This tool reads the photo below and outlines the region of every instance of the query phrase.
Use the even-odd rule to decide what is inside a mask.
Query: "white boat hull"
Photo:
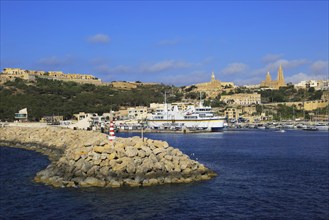
[[[162,119],[164,120],[158,120],[150,119],[146,122],[148,122],[148,126],[155,129],[164,129],[173,127],[182,129],[183,127],[187,128],[191,130],[198,130],[215,131],[219,131],[223,130],[225,120],[223,119],[216,119],[212,118],[214,119],[208,119],[188,120],[184,119],[176,120],[168,120]]]
[[[329,127],[328,125],[321,125],[319,126],[317,125],[314,127],[321,131],[328,131]]]

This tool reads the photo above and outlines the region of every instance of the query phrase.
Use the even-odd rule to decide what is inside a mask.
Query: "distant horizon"
[[[148,81],[134,80],[136,81],[120,80],[105,81],[102,79],[97,77],[97,79],[98,79],[102,80],[100,81],[105,83],[118,82],[123,82],[134,83],[138,82],[143,83],[148,83],[152,84],[152,83],[156,84],[173,85],[177,87],[188,86],[189,86],[202,83],[210,82],[211,75],[210,73],[209,80],[207,81],[199,82],[193,83],[195,84],[181,85],[167,84],[162,82]],[[17,67],[6,67],[1,70],[3,70],[8,68],[13,69],[19,69],[33,71],[55,72],[61,72],[64,74],[72,74],[87,75],[91,75],[96,76],[92,73],[76,73],[78,72],[67,73],[61,70],[49,70],[33,69],[28,69]],[[215,79],[220,81],[221,82],[232,82],[236,85],[239,86],[258,85],[262,82],[261,81],[265,80],[265,76],[260,82],[252,84],[246,84],[240,85],[242,84],[237,84],[233,81],[225,81],[221,80],[216,77],[216,73],[214,73],[215,75]],[[296,84],[302,82],[300,81],[319,80],[328,80],[328,78],[324,79],[309,79],[303,80],[296,82],[287,82],[285,79],[285,83],[287,84],[289,83]],[[276,80],[277,74],[273,75],[270,73],[272,80]]]
[[[210,1],[151,2],[147,1],[128,2],[86,1],[41,1],[1,1],[0,69],[14,66],[24,69],[52,71],[60,70],[66,73],[84,73],[93,75],[105,82],[116,81],[140,81],[179,86],[188,85],[209,81],[211,72],[215,72],[216,79],[226,82],[233,82],[238,85],[257,84],[264,80],[268,70],[275,79],[279,65],[282,64],[286,82],[296,83],[305,80],[321,80],[328,79],[328,25],[328,1],[267,1],[263,2],[253,1],[240,2]]]

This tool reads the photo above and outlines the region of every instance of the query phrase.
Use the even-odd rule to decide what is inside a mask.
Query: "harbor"
[[[276,220],[286,219],[290,220],[329,219],[329,118],[328,1],[80,1],[14,1],[2,0],[1,4],[0,61],[0,220],[179,220]]]
[[[49,162],[47,157],[35,152],[12,148],[1,147],[0,152],[2,156],[0,161],[1,189],[2,199],[0,208],[4,218],[14,219],[23,216],[27,219],[32,218],[42,212],[43,219],[64,218],[70,217],[84,219],[98,218],[103,219],[107,218],[110,212],[112,218],[117,219],[124,217],[130,219],[136,219],[155,218],[159,219],[172,218],[233,219],[238,214],[241,219],[257,218],[296,219],[326,219],[329,214],[327,209],[328,189],[328,132],[306,132],[299,130],[293,130],[284,133],[268,132],[264,130],[251,129],[247,132],[232,131],[199,133],[190,135],[175,133],[146,133],[145,138],[164,140],[172,146],[177,147],[192,159],[202,163],[216,172],[218,176],[208,181],[183,184],[169,184],[148,187],[118,188],[102,188],[96,187],[80,189],[62,188],[55,188],[31,181],[40,170],[48,166]],[[129,138],[140,135],[140,132],[134,133],[115,133],[119,138]],[[51,208],[44,211],[46,203]]]

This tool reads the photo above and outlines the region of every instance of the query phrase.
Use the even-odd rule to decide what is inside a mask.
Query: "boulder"
[[[100,180],[96,178],[92,177],[87,177],[85,180],[79,183],[81,187],[89,187],[93,186],[102,187],[106,185],[104,184],[106,184],[104,180]]]
[[[135,148],[131,146],[129,146],[125,148],[126,151],[126,155],[129,157],[134,157],[138,154],[138,150]]]

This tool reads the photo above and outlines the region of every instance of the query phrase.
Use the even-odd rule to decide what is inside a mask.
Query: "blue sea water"
[[[32,182],[35,173],[47,166],[49,162],[48,158],[35,152],[11,148],[0,147],[0,219],[131,219],[329,219],[329,181],[328,132],[288,131],[284,133],[269,131],[220,132],[218,133],[182,134],[146,133],[146,137],[168,141],[170,145],[179,148],[185,153],[217,172],[219,175],[212,180],[187,184],[172,184],[148,187],[132,188],[127,187],[114,189],[98,188],[73,189],[69,188],[55,188]],[[122,133],[117,135],[126,137],[140,134]]]

